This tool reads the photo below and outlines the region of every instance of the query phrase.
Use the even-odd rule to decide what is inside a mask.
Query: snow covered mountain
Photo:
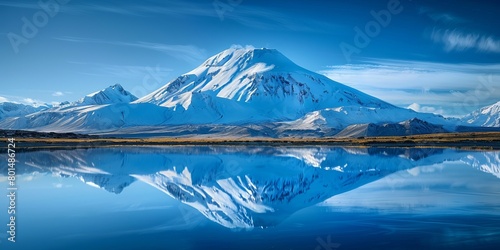
[[[461,120],[444,118],[433,114],[418,113],[411,110],[397,107],[316,73],[307,70],[295,64],[275,49],[231,48],[211,57],[195,69],[173,80],[150,94],[138,99],[117,85],[89,95],[74,103],[32,114],[13,117],[0,121],[0,126],[13,129],[21,129],[48,132],[111,133],[124,136],[128,133],[153,135],[153,131],[173,136],[191,134],[210,134],[215,131],[246,131],[245,135],[252,135],[278,137],[289,136],[311,136],[334,135],[352,124],[377,123],[395,123],[416,118],[437,125],[442,125],[445,130],[453,131]],[[225,136],[241,136],[238,134],[225,133]]]
[[[445,133],[450,131],[445,130],[442,125],[437,125],[415,118],[398,123],[394,123],[374,124],[376,123],[358,124],[350,125],[334,136],[339,137],[351,137],[374,136],[398,136],[413,135],[422,134]]]
[[[500,127],[500,101],[496,103],[482,108],[481,108],[462,118],[465,123],[473,126],[494,127]]]
[[[309,112],[321,109],[342,106],[359,106],[380,109],[392,109],[396,107],[352,88],[331,80],[324,76],[307,70],[297,65],[276,50],[263,48],[259,49],[251,48],[231,48],[211,57],[198,67],[168,83],[156,91],[136,101],[136,103],[152,103],[176,110],[180,109],[197,112],[199,106],[203,107],[203,112],[211,115],[211,120],[200,121],[189,121],[195,123],[237,123],[241,124],[259,121],[279,121],[297,119]]]
[[[128,117],[130,108],[129,103],[138,99],[121,86],[117,84],[96,92],[86,96],[75,102],[65,102],[60,105],[44,109],[39,112],[33,112],[16,116],[12,116],[6,119],[0,120],[0,126],[11,129],[21,129],[38,131],[43,132],[74,132],[87,133],[92,131],[96,131],[116,128],[122,126],[125,122],[129,122],[132,126],[138,121],[143,120],[142,115],[151,115],[152,119],[145,119],[152,125],[163,112],[156,110],[161,108],[154,105],[140,105],[150,107],[135,113],[132,116]],[[154,117],[151,112],[158,114]],[[124,121],[126,115],[128,120]]]
[[[45,110],[50,108],[50,106],[48,105],[42,105],[38,106],[28,105],[10,102],[2,102],[4,103],[0,103],[0,120],[5,119],[3,118],[11,117],[22,116]]]
[[[89,94],[77,101],[71,104],[73,106],[99,105],[109,104],[124,103],[129,103],[139,99],[133,95],[129,92],[124,89],[119,83],[99,91]]]
[[[453,131],[459,123],[459,119],[448,118],[428,113],[419,113],[412,110],[399,108],[384,109],[380,109],[358,106],[347,106],[345,107],[329,108],[308,113],[304,116],[296,120],[288,122],[281,122],[277,129],[278,133],[285,135],[297,135],[311,133],[324,136],[333,136],[345,129],[349,130],[355,129],[359,131],[369,127],[364,124],[396,124],[405,121],[425,121],[443,127],[443,130]],[[411,129],[405,130],[406,131],[412,133],[417,131]],[[404,125],[398,129],[403,130]],[[413,122],[412,126],[417,125]]]

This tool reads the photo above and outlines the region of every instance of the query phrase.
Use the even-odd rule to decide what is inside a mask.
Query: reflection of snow
[[[316,148],[309,149],[303,148],[288,148],[284,151],[282,156],[287,157],[293,157],[302,161],[311,166],[316,167],[321,167],[321,163],[325,160],[326,160],[326,155],[323,153],[321,153],[320,149]]]
[[[76,177],[88,185],[106,190],[117,194],[134,181],[139,180],[192,207],[211,220],[228,228],[247,228],[273,226],[291,214],[303,208],[317,204],[329,198],[378,180],[393,173],[406,174],[406,178],[419,178],[434,173],[441,174],[443,162],[456,162],[461,161],[483,172],[487,172],[499,177],[499,152],[463,151],[427,149],[388,149],[366,148],[362,149],[330,147],[266,147],[262,148],[226,147],[156,147],[152,148],[110,148],[42,151],[26,152],[19,156],[18,173],[29,172],[51,173],[57,176]],[[428,187],[422,187],[422,195],[430,191]],[[395,188],[401,183],[393,183]],[[402,183],[408,179],[401,179]]]
[[[479,170],[493,175],[500,179],[500,150],[495,152],[482,152],[479,154],[475,154],[471,153],[466,156],[462,158],[462,162],[464,162]]]

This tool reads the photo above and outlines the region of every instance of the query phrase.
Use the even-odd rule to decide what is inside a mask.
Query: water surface
[[[7,226],[0,234],[1,249],[317,249],[492,249],[500,244],[500,151],[465,151],[449,149],[419,148],[264,147],[194,147],[132,147],[56,150],[43,150],[17,153],[18,201],[16,243],[7,242]],[[2,221],[8,223],[7,198],[0,201],[6,211],[0,214]],[[2,168],[1,182],[7,191],[6,168]]]

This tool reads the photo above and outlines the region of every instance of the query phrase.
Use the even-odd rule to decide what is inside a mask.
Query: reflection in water
[[[394,148],[285,147],[150,147],[132,148],[125,147],[24,152],[18,155],[18,174],[37,172],[77,178],[89,185],[114,193],[119,194],[133,182],[139,181],[150,185],[179,201],[194,208],[210,220],[228,228],[247,228],[276,226],[291,215],[302,209],[318,204],[332,197],[360,187],[402,170],[415,171],[415,167],[454,161],[466,163],[473,168],[500,178],[500,152],[462,151],[447,149],[412,148],[408,149]]]

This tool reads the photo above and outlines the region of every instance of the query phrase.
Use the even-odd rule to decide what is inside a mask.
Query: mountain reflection
[[[460,151],[449,149],[423,148],[351,148],[329,147],[198,147],[139,147],[77,149],[69,150],[47,150],[18,153],[17,174],[40,172],[65,177],[75,177],[90,185],[118,194],[135,181],[141,181],[152,186],[183,203],[193,207],[209,219],[225,227],[232,228],[246,228],[274,226],[300,209],[312,206],[336,195],[352,190],[396,172],[420,166],[429,165],[450,161],[461,161],[478,170],[492,174],[500,179],[500,152]]]

